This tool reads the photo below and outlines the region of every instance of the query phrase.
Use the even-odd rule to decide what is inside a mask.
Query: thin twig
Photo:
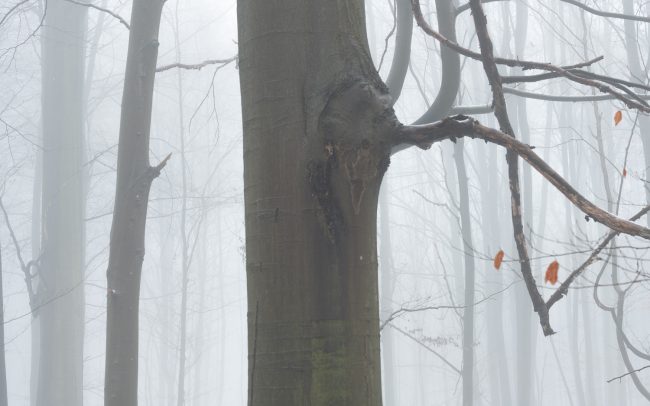
[[[610,383],[615,380],[620,380],[625,377],[636,373],[646,369],[650,368],[650,364],[632,371],[626,373],[616,377],[607,380],[607,383]]]
[[[102,12],[106,13],[118,20],[122,25],[126,27],[127,30],[130,30],[130,26],[128,22],[122,17],[116,13],[108,9],[95,5],[91,3],[85,3],[80,1],[72,0],[64,0],[77,5],[95,9]]]

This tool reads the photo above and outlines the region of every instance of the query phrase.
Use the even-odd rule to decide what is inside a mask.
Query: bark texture
[[[382,405],[381,394],[377,277],[376,216],[379,187],[388,164],[391,146],[390,135],[396,127],[389,94],[373,67],[366,41],[363,0],[315,2],[295,0],[259,1],[243,0],[238,2],[240,71],[244,130],[244,170],[249,323],[249,405]]]
[[[158,36],[163,0],[135,0],[133,4],[125,80],[122,104],[118,154],[117,181],[114,214],[111,234],[108,271],[108,294],[105,387],[105,406],[137,406],[138,360],[138,316],[140,283],[144,251],[145,226],[149,192],[153,179],[158,176],[167,159],[154,168],[149,163],[149,142],[154,79],[158,48]]]

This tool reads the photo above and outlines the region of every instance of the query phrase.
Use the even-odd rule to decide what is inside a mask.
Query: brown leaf
[[[624,167],[623,169],[622,176],[625,177],[627,176],[627,169]]]
[[[504,256],[504,251],[500,249],[494,258],[494,266],[496,270],[499,270],[501,266]]]
[[[559,264],[557,260],[554,260],[548,267],[545,274],[545,282],[547,283],[551,283],[553,286],[556,282],[557,284],[558,276]]]
[[[621,122],[623,117],[622,112],[620,110],[616,112],[614,116],[614,121],[615,125],[617,125]]]

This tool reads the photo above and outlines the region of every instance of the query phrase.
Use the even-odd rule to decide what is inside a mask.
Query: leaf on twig
[[[557,260],[554,260],[548,267],[545,274],[545,282],[547,283],[551,283],[553,286],[556,282],[557,284],[558,276],[559,264]]]
[[[616,112],[614,116],[614,122],[615,126],[619,124],[622,120],[623,116],[622,111],[621,112],[620,110]]]
[[[503,261],[504,255],[505,255],[503,250],[499,250],[495,257],[494,258],[494,266],[496,270],[499,270]]]

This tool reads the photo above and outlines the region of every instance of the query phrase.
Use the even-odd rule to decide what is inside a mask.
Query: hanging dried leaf
[[[623,116],[622,111],[621,112],[620,110],[616,112],[614,116],[614,121],[615,125],[618,125],[622,120]]]
[[[500,249],[494,258],[494,266],[496,270],[499,270],[501,266],[504,256],[504,251]]]
[[[553,285],[557,283],[558,277],[559,264],[557,260],[554,260],[548,267],[545,274],[545,282],[550,283]]]
[[[623,169],[622,176],[625,177],[627,176],[627,169],[624,167]]]

